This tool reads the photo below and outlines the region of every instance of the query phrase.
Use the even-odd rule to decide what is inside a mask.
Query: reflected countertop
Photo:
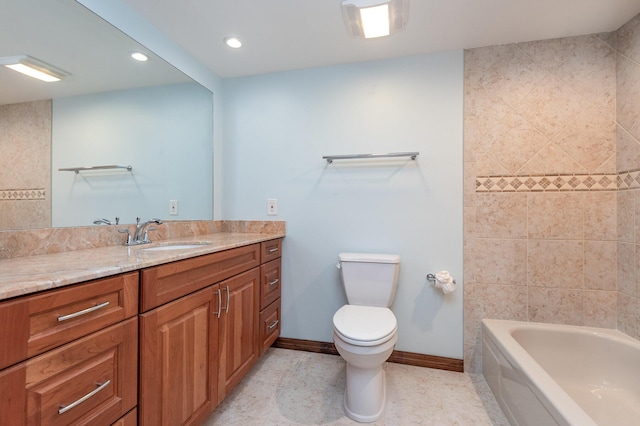
[[[60,287],[81,282],[145,268],[157,265],[261,242],[286,236],[282,234],[248,233],[232,232],[230,233],[219,233],[163,240],[148,244],[136,246],[114,246],[64,252],[60,253],[29,256],[0,260],[0,300]],[[167,244],[201,244],[193,248],[178,250],[166,250],[150,251],[146,249]]]

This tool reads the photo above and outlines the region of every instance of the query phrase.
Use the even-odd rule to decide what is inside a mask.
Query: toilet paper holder
[[[426,279],[432,283],[434,286],[436,283],[436,278],[435,274],[431,273],[430,273],[426,275]],[[454,279],[452,280],[453,284],[456,284],[456,280]]]

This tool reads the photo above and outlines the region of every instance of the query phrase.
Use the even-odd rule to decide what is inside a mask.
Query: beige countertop
[[[64,286],[80,282],[136,270],[174,261],[248,245],[286,236],[282,234],[247,233],[230,232],[201,235],[164,240],[137,246],[113,246],[57,253],[13,258],[0,260],[0,300]],[[179,243],[191,244],[199,243],[203,245],[190,249],[150,251],[145,249],[158,246]]]

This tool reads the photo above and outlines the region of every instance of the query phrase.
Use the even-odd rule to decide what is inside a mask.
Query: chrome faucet
[[[136,231],[133,238],[133,244],[144,244],[151,243],[148,237],[148,231],[157,229],[154,227],[150,227],[148,226],[154,223],[160,225],[163,223],[160,219],[155,218],[142,223],[140,223],[140,219],[138,216],[136,219]]]
[[[133,236],[130,234],[129,229],[119,229],[118,232],[127,234],[127,238],[124,245],[129,246],[152,243],[151,242],[148,236],[148,231],[157,229],[154,227],[149,225],[153,224],[157,224],[159,225],[163,223],[160,219],[155,218],[142,223],[140,223],[140,219],[138,216],[136,219],[136,230]]]
[[[114,222],[104,218],[99,218],[93,221],[93,223],[97,225],[101,224],[112,225],[118,225],[119,223],[119,217],[116,217]]]

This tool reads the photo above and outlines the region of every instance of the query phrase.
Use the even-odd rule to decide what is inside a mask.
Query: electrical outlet
[[[170,200],[169,203],[169,215],[178,215],[178,200]]]
[[[277,215],[277,199],[268,199],[267,202],[267,215]]]

